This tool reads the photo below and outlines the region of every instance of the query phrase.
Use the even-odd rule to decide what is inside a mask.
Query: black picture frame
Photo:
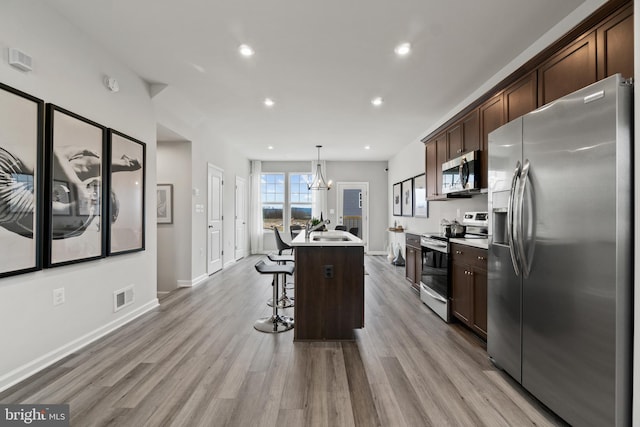
[[[396,216],[401,216],[402,214],[402,205],[401,201],[402,195],[401,183],[397,183],[393,185],[392,205],[393,203],[393,215]]]
[[[104,221],[106,214],[105,194],[108,187],[108,172],[106,151],[107,137],[106,127],[54,104],[46,104],[46,135],[45,152],[46,172],[44,192],[45,208],[45,250],[44,259],[45,267],[54,267],[99,259],[106,256],[106,229]]]
[[[107,255],[112,256],[145,250],[145,201],[146,179],[146,144],[141,141],[113,129],[107,129],[108,175],[108,221],[106,221],[108,229],[107,238]]]
[[[401,194],[402,204],[402,216],[406,216],[410,217],[413,216],[413,177],[402,182],[402,190]]]
[[[10,86],[0,83],[0,127],[2,134],[0,141],[0,259],[0,278],[36,271],[42,269],[42,243],[43,193],[44,101]]]
[[[423,172],[423,174],[418,175],[413,178],[413,187],[414,216],[417,217],[428,217],[428,204],[426,190],[426,176]]]

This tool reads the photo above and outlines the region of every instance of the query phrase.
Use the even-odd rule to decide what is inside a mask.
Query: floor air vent
[[[132,304],[134,301],[134,289],[133,285],[129,286],[129,287],[118,290],[114,292],[114,313],[125,307]]]

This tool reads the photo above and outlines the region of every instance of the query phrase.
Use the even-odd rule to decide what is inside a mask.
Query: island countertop
[[[309,238],[306,238],[304,229],[292,240],[291,245],[295,247],[298,246],[309,246],[320,247],[333,246],[337,247],[352,246],[364,246],[364,241],[356,236],[346,231],[335,230],[323,231],[315,231],[310,234]]]

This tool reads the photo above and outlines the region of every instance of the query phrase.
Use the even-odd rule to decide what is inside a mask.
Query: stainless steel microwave
[[[448,194],[462,192],[467,192],[480,189],[480,164],[479,151],[472,151],[442,164],[442,194]]]

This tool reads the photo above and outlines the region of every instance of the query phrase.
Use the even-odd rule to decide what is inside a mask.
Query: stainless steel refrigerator
[[[631,87],[617,74],[560,99],[509,123],[489,134],[489,190],[490,230],[488,269],[488,329],[487,350],[494,363],[508,373],[539,400],[570,424],[584,426],[627,426],[631,421],[632,257],[632,214]]]

